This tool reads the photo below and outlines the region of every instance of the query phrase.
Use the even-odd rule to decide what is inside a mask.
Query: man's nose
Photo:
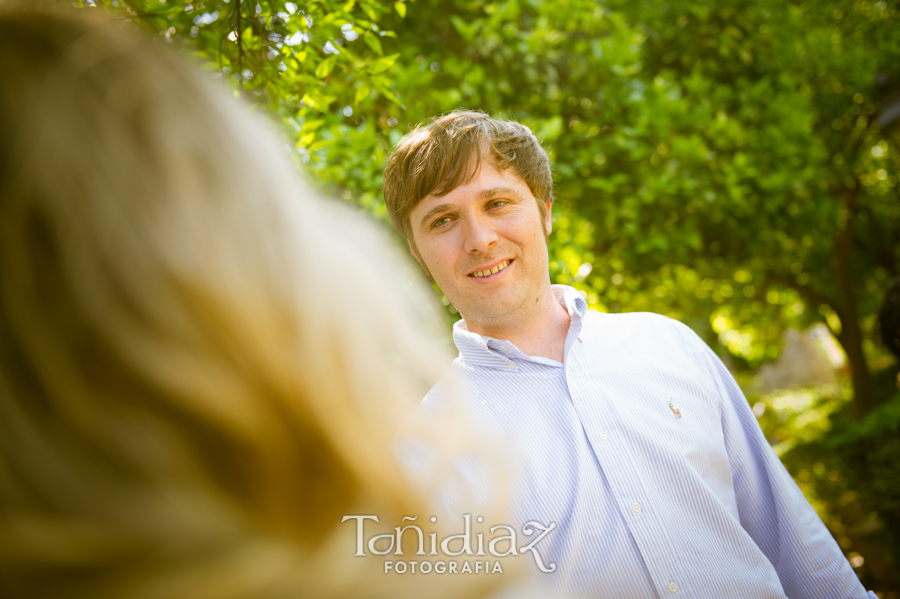
[[[487,253],[497,245],[499,238],[496,232],[489,222],[485,218],[478,216],[474,216],[464,220],[464,248],[467,253],[475,254],[478,253]]]

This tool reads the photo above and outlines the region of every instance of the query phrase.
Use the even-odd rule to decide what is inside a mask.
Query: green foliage
[[[852,394],[846,384],[776,392],[762,397],[753,397],[763,430],[797,483],[834,535],[839,544],[852,558],[861,559],[857,572],[867,586],[882,590],[895,589],[897,580],[889,573],[900,563],[900,450],[900,392],[897,387],[897,367],[878,371],[880,404],[862,420],[856,421],[849,410]]]
[[[845,472],[868,504],[875,507],[894,524],[900,525],[900,431],[900,391],[895,386],[894,393],[885,399],[861,421],[844,422],[837,426],[834,435],[827,441],[828,449],[842,457]],[[895,561],[900,564],[900,531],[895,529],[894,545],[893,549]],[[897,371],[895,367],[879,374],[885,374],[897,381]]]
[[[80,6],[103,6],[128,17],[202,61],[233,86],[238,95],[272,116],[293,144],[295,158],[309,167],[316,181],[326,184],[336,182],[349,193],[343,195],[387,220],[378,194],[384,157],[391,144],[387,119],[399,102],[393,72],[398,54],[385,54],[383,43],[397,35],[379,25],[390,10],[402,15],[406,5],[400,1],[392,7],[376,0],[330,0],[309,2],[263,1],[228,2],[209,0],[192,3],[167,0],[77,0]]]

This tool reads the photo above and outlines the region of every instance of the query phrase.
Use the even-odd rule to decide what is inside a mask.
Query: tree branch
[[[235,30],[236,40],[238,47],[238,60],[237,67],[238,82],[242,93],[243,93],[243,50],[241,30],[242,29],[241,6],[241,0],[234,0],[235,8],[234,7],[235,16]]]
[[[807,286],[797,282],[794,278],[770,273],[767,273],[763,282],[763,286],[767,286],[771,283],[776,283],[792,289],[796,291],[811,305],[818,305],[825,304],[834,307],[835,301],[819,293]]]

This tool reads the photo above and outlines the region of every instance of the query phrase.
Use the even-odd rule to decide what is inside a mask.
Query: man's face
[[[517,311],[530,307],[549,286],[548,257],[546,238],[551,228],[550,201],[546,202],[546,218],[542,219],[536,199],[525,182],[510,169],[501,171],[484,161],[476,177],[441,197],[428,195],[410,212],[410,230],[416,245],[410,249],[450,301],[471,324],[489,325],[515,318]]]

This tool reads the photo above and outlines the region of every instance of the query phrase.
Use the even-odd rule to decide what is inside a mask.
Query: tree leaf
[[[335,64],[335,60],[333,57],[325,60],[318,65],[316,69],[316,76],[321,79],[326,78],[331,72]]]
[[[359,104],[368,97],[370,89],[369,85],[362,83],[357,90],[355,96],[355,103]]]
[[[379,38],[371,32],[367,32],[363,38],[365,43],[375,52],[379,55],[383,54],[382,47]]]
[[[399,56],[399,52],[376,60],[370,67],[370,72],[373,74],[381,73],[394,65]]]

